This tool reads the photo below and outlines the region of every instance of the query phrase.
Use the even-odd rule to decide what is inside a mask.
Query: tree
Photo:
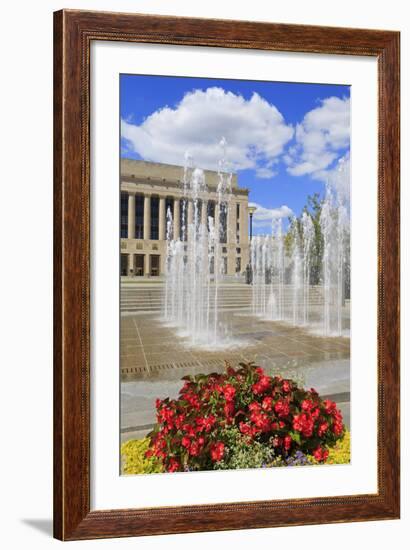
[[[308,195],[306,204],[303,209],[300,217],[289,218],[289,227],[284,239],[285,249],[288,256],[292,253],[293,240],[294,230],[298,231],[301,246],[303,246],[303,239],[302,218],[303,212],[310,216],[313,223],[314,231],[314,236],[311,247],[310,272],[309,276],[311,285],[316,285],[320,283],[322,274],[323,242],[323,237],[320,224],[320,218],[323,202],[319,192],[312,195]]]
[[[311,217],[314,228],[314,237],[312,245],[311,256],[310,284],[316,285],[320,282],[322,275],[323,243],[323,236],[320,223],[320,218],[322,209],[323,201],[320,197],[320,193],[315,193],[312,195],[308,195],[307,204],[304,208],[304,211]]]

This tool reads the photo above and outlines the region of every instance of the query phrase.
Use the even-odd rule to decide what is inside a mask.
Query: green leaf
[[[301,438],[299,433],[297,432],[292,432],[294,431],[290,432],[290,435],[293,441],[294,441],[300,445],[301,441]]]

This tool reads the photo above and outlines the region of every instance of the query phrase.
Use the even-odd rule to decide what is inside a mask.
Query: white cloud
[[[261,179],[269,179],[276,175],[278,173],[276,172],[270,168],[266,167],[261,167],[263,168],[257,168],[256,171],[256,176]]]
[[[286,124],[282,115],[275,106],[269,103],[255,92],[249,100],[215,86],[204,90],[198,89],[186,94],[175,108],[165,107],[154,112],[138,126],[125,120],[121,121],[121,135],[141,157],[146,160],[181,165],[187,150],[192,156],[196,165],[202,168],[217,169],[221,154],[220,140],[223,135],[227,140],[226,157],[229,168],[234,171],[241,169],[256,169],[258,177],[266,178],[274,176],[274,172],[271,167],[276,158],[283,153],[283,148],[293,135],[294,131],[292,126]]]
[[[288,206],[284,205],[278,208],[266,208],[260,204],[254,203],[249,203],[250,206],[255,206],[256,210],[253,216],[253,223],[258,226],[268,226],[272,224],[273,219],[286,218],[292,215],[293,212]]]
[[[289,149],[288,154],[283,158],[288,165],[287,171],[292,175],[299,176],[309,174],[316,177],[329,167],[342,152],[349,147],[350,139],[350,100],[346,98],[329,97],[321,102],[320,106],[308,112],[304,117],[301,123],[297,125],[295,137],[296,145]]]

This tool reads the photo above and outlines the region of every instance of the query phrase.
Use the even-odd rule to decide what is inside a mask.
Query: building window
[[[215,266],[214,256],[211,256],[209,262],[209,272],[212,276],[214,274],[214,270]]]
[[[213,201],[208,201],[207,208],[207,222],[208,232],[209,230],[209,219],[210,217],[214,219],[215,217],[215,202]]]
[[[150,275],[154,277],[159,276],[160,274],[160,256],[158,255],[150,255]]]
[[[157,197],[151,197],[151,240],[158,240],[159,238],[159,198]]]
[[[120,217],[120,234],[121,238],[128,238],[128,194],[126,193],[121,193]]]
[[[222,258],[222,269],[221,271],[223,275],[226,275],[227,273],[227,257],[225,256],[223,257]]]
[[[128,267],[128,254],[121,254],[121,263],[120,267],[121,271],[121,276],[125,276],[127,275]]]
[[[143,239],[143,234],[144,212],[144,199],[143,195],[136,195],[135,202],[135,239]]]
[[[240,205],[238,202],[236,205],[236,217],[238,221],[240,217]]]
[[[222,253],[226,254],[227,252],[227,247],[222,247]]]
[[[236,253],[239,254],[241,253],[241,248],[236,248]]]
[[[135,261],[135,275],[138,276],[143,276],[144,274],[144,258],[145,258],[143,254],[136,254]]]
[[[238,257],[236,259],[236,273],[240,273],[241,271],[241,259],[242,258]]]

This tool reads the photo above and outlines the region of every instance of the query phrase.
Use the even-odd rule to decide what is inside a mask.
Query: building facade
[[[191,198],[184,196],[183,179],[183,167],[121,158],[120,188],[121,192],[120,206],[121,276],[150,277],[164,276],[166,257],[166,243],[167,211],[172,212],[174,237],[182,239],[182,212],[186,213],[188,224],[193,219],[193,204]],[[202,222],[206,223],[208,217],[218,219],[223,226],[222,248],[223,264],[226,275],[231,276],[243,273],[249,260],[248,217],[248,189],[238,187],[237,175],[232,175],[232,191],[223,213],[219,212],[217,195],[218,173],[213,171],[204,171],[207,190],[200,200],[200,213]]]

